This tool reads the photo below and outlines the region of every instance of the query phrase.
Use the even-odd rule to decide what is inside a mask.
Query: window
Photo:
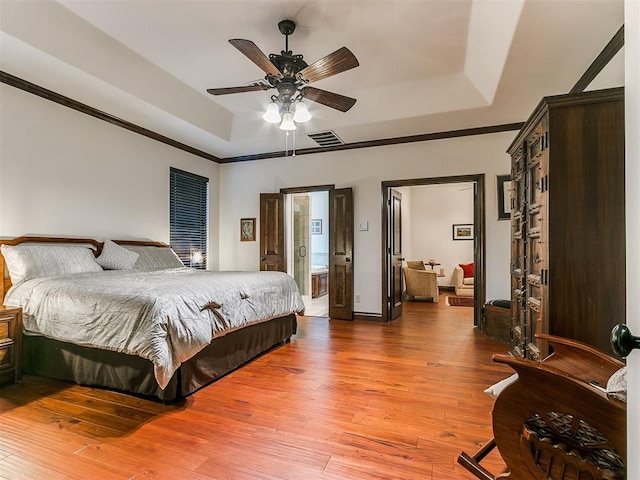
[[[207,236],[208,214],[208,179],[191,173],[171,168],[170,173],[170,244],[185,266],[201,269],[206,269],[207,263]]]

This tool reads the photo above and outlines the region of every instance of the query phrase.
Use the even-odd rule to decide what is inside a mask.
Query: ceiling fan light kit
[[[295,109],[293,117],[293,120],[298,123],[303,123],[309,121],[312,117],[305,103],[300,99],[295,105]]]
[[[264,120],[270,123],[281,123],[280,128],[284,130],[292,130],[296,128],[294,123],[292,128],[289,122],[302,123],[309,121],[312,117],[305,103],[299,98],[282,102],[278,97],[274,96],[266,111],[263,116]],[[294,104],[294,113],[291,115],[291,105]],[[281,124],[285,122],[285,117],[287,120],[286,127]]]
[[[280,123],[282,118],[280,114],[280,106],[273,100],[268,106],[266,111],[262,118],[269,123]]]
[[[278,22],[278,29],[285,37],[285,49],[279,54],[271,54],[267,57],[251,40],[231,39],[230,43],[266,73],[263,81],[246,86],[208,89],[207,92],[213,95],[221,95],[271,89],[275,88],[279,95],[273,95],[265,113],[262,118],[269,123],[279,123],[282,130],[289,131],[296,129],[296,123],[306,122],[312,118],[303,99],[316,102],[343,112],[347,111],[355,104],[356,99],[306,85],[314,82],[359,66],[358,61],[351,51],[344,46],[310,65],[305,62],[302,55],[294,54],[288,47],[288,36],[295,32],[296,23],[289,19]]]
[[[285,112],[282,117],[282,121],[279,128],[286,131],[296,130],[296,126],[294,122],[293,116],[294,115],[289,112]]]

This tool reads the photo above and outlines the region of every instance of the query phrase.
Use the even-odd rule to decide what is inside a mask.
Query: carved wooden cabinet
[[[508,150],[512,160],[511,217],[511,356],[543,359],[549,352],[546,342],[534,339],[535,333],[545,333],[579,340],[610,353],[609,334],[614,325],[625,321],[624,97],[624,88],[618,88],[543,98]]]

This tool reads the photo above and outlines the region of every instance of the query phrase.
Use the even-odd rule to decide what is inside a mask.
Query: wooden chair
[[[493,360],[511,366],[518,374],[518,379],[503,390],[496,399],[493,410],[493,438],[472,456],[462,452],[457,461],[477,477],[484,480],[509,479],[562,480],[625,479],[626,449],[626,404],[607,395],[604,389],[610,376],[625,364],[594,348],[576,341],[548,335],[537,336],[548,341],[554,352],[541,362],[519,359],[504,355],[494,355]],[[508,469],[497,475],[492,474],[479,464],[496,445]]]

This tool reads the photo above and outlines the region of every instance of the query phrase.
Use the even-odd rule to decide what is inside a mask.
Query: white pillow
[[[513,383],[518,379],[518,374],[516,373],[498,382],[485,390],[484,389],[484,393],[486,393],[492,397],[495,398],[508,386]]]
[[[0,246],[13,284],[16,285],[21,282],[35,278],[64,275],[78,273],[103,271],[101,267],[95,260],[94,254],[89,248],[76,246],[21,245],[12,246],[7,244]]]
[[[621,401],[625,403],[627,402],[627,367],[625,366],[618,370],[610,377],[608,381],[606,390],[608,394]]]
[[[156,270],[160,269],[184,267],[184,265],[175,252],[170,247],[141,246],[133,245],[127,245],[125,248],[140,255],[135,264],[134,269],[139,270]]]
[[[110,270],[124,270],[133,269],[134,266],[139,256],[139,254],[120,246],[111,240],[105,240],[101,254],[97,257],[96,262],[105,269]]]

